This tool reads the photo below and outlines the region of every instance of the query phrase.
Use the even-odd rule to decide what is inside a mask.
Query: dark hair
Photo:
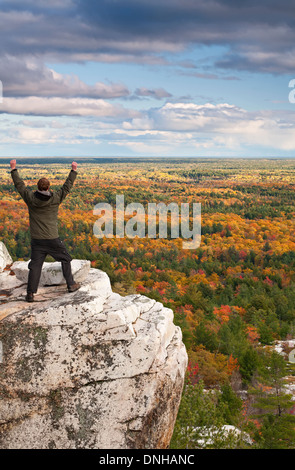
[[[38,190],[41,191],[45,191],[49,189],[50,185],[50,183],[48,179],[46,178],[41,178],[38,182],[37,187],[38,185]]]

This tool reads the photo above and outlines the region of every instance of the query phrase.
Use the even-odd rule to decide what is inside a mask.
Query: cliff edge
[[[169,446],[181,397],[187,361],[187,354],[182,340],[181,329],[173,324],[173,312],[158,302],[141,295],[129,295],[124,297],[112,292],[109,278],[105,272],[85,266],[86,262],[81,262],[83,266],[82,287],[76,293],[68,293],[64,284],[50,284],[50,276],[45,278],[49,284],[40,287],[33,304],[25,303],[26,285],[22,277],[27,267],[18,262],[16,266],[19,274],[16,278],[13,264],[0,273],[0,429],[0,448],[42,449],[47,448],[67,449],[84,448],[113,449],[163,449]]]

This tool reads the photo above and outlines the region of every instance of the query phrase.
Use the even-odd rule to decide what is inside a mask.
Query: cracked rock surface
[[[26,285],[8,269],[0,273],[0,339],[2,347],[2,355],[0,363],[0,448],[56,448],[60,449],[83,448],[120,449],[167,448],[170,442],[181,396],[187,361],[187,355],[183,342],[180,328],[174,325],[172,310],[164,307],[161,303],[141,295],[129,295],[124,297],[112,292],[110,281],[106,273],[97,269],[90,268],[81,288],[73,293],[68,293],[65,285],[40,287],[33,303],[25,303]]]

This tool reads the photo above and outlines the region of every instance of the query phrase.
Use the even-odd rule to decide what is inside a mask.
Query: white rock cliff
[[[82,448],[117,449],[168,448],[180,402],[187,361],[187,354],[182,340],[181,329],[173,324],[173,312],[158,302],[141,295],[129,295],[124,297],[112,292],[110,281],[106,273],[88,267],[89,271],[84,278],[81,289],[74,293],[67,293],[65,285],[53,285],[39,288],[35,303],[30,304],[24,301],[27,286],[8,270],[1,273],[0,338],[2,349],[0,364],[0,448],[42,449],[47,448],[69,449]]]
[[[0,272],[2,272],[5,268],[7,265],[12,264],[13,261],[4,243],[2,242],[0,242]]]

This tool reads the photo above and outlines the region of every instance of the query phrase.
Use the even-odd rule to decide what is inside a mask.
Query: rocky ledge
[[[110,281],[106,273],[89,267],[79,291],[68,293],[64,284],[41,286],[33,304],[25,303],[26,284],[14,276],[13,265],[1,273],[0,342],[0,448],[42,449],[47,448],[69,449],[82,448],[117,449],[168,448],[170,441],[180,401],[187,362],[187,355],[182,339],[181,331],[173,322],[173,312],[158,302],[141,295],[129,295],[124,297],[112,292]]]

